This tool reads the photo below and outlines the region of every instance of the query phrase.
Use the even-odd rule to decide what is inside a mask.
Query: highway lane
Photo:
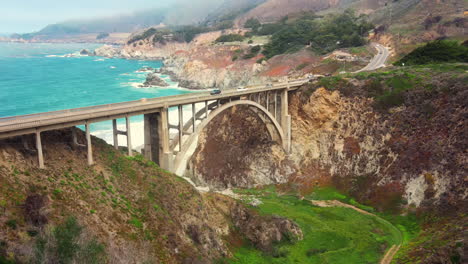
[[[364,71],[370,71],[383,67],[385,67],[385,63],[387,60],[390,54],[389,49],[377,43],[373,43],[371,44],[377,51],[377,53],[369,63],[368,65],[354,73],[358,73]]]

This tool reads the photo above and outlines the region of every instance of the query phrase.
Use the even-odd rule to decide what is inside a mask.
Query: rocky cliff
[[[466,116],[467,112],[466,74],[462,65],[453,67],[454,74],[443,69],[424,68],[406,69],[405,73],[398,69],[388,72],[377,73],[368,78],[365,73],[349,79],[337,77],[326,78],[319,82],[292,94],[290,98],[290,110],[292,117],[292,153],[286,156],[279,146],[268,141],[261,124],[247,117],[236,108],[219,118],[207,130],[193,160],[195,176],[199,181],[220,187],[239,186],[254,186],[258,184],[287,182],[303,193],[318,185],[333,185],[353,195],[363,202],[373,205],[382,210],[396,210],[413,207],[430,209],[436,206],[444,209],[461,208],[468,195],[466,182],[467,168],[466,144],[467,128]],[[234,125],[229,125],[229,120],[239,120]],[[227,138],[230,146],[222,143]]]
[[[236,51],[246,48],[235,45],[230,46],[204,46],[194,47],[187,51],[179,51],[168,58],[164,60],[164,66],[163,71],[169,73],[181,82],[178,84],[182,87],[196,89],[203,89],[216,87],[222,89],[235,87],[241,85],[254,84],[258,84],[267,82],[271,78],[259,76],[259,73],[265,68],[265,64],[256,63],[261,55],[256,56],[250,59],[233,61]]]

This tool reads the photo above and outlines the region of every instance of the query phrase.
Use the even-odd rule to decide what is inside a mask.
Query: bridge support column
[[[286,89],[281,92],[281,124],[285,138],[284,143],[283,141],[283,146],[286,152],[289,153],[291,148],[291,117],[288,112],[288,89]]]
[[[36,131],[36,145],[38,157],[38,162],[40,170],[45,168],[43,154],[41,138],[41,133],[40,131]]]
[[[277,95],[276,91],[272,93],[274,93],[274,117],[277,121],[277,99],[278,95]]]
[[[158,120],[158,131],[160,146],[163,149],[160,152],[160,164],[159,162],[160,167],[168,171],[173,171],[173,154],[170,150],[170,141],[169,130],[168,123],[169,125],[168,114],[168,108],[166,107],[161,110],[160,117]]]
[[[90,124],[88,123],[85,124],[86,132],[87,150],[88,165],[90,166],[94,164],[92,150],[92,145],[90,131]]]
[[[132,148],[131,135],[130,118],[128,115],[126,118],[126,126],[127,130],[126,134],[127,136],[127,140],[128,156],[132,157],[131,156],[133,155]]]
[[[269,106],[270,102],[269,99],[270,95],[268,91],[266,93],[266,107],[264,107],[268,110],[266,111],[269,111]]]
[[[144,153],[146,158],[158,164],[162,168],[170,171],[172,168],[172,154],[169,149],[169,139],[168,116],[168,112],[167,108],[163,108],[160,112],[148,114],[144,115],[144,132],[145,138]]]
[[[195,103],[192,103],[192,132],[195,132],[196,122],[196,110]]]
[[[159,137],[158,130],[158,121],[159,117],[157,116],[161,113],[151,113],[144,115],[144,155],[146,159],[153,161],[159,164],[159,144],[158,135]]]
[[[119,146],[118,143],[118,133],[117,120],[115,119],[112,120],[113,126],[113,139],[114,147],[117,151]]]

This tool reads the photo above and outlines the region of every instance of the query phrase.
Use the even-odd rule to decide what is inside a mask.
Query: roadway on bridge
[[[156,111],[161,108],[223,99],[228,99],[232,97],[248,96],[250,94],[285,89],[285,88],[296,89],[309,80],[307,79],[293,80],[288,83],[279,83],[268,86],[254,86],[247,89],[241,90],[232,89],[223,91],[221,94],[211,96],[209,92],[200,92],[189,94],[180,95],[156,98],[144,99],[134,101],[104,105],[71,109],[58,111],[18,116],[0,118],[0,133],[35,128],[57,124],[64,124],[72,122],[80,122],[86,120],[95,120],[98,118],[103,118],[108,120],[113,116],[124,114],[131,116],[140,114],[146,111]]]

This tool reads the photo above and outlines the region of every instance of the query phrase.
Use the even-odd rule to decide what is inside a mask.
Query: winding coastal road
[[[385,67],[385,63],[389,57],[390,53],[388,48],[377,43],[371,43],[371,44],[377,51],[378,52],[369,63],[367,66],[355,72],[356,73],[358,73],[364,71],[371,71],[380,68]]]

